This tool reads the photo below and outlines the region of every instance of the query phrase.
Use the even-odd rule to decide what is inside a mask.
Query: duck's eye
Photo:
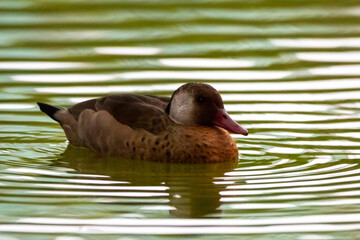
[[[205,98],[201,96],[200,96],[196,98],[196,100],[198,103],[202,103],[205,102]]]

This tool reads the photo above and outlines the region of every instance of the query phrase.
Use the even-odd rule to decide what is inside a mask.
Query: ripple
[[[74,176],[80,176],[76,174],[72,174],[59,171],[48,170],[42,169],[24,168],[9,168],[5,170],[7,172],[27,174],[36,174],[40,175],[57,176],[69,176],[67,177]],[[80,175],[84,177],[102,178],[106,178],[109,176],[99,175],[93,175],[83,174],[85,175]]]
[[[158,90],[170,91],[177,88],[181,86],[181,84],[175,84],[171,85],[165,84],[167,85],[138,86],[140,87],[134,86],[107,86],[101,87],[103,86],[93,87],[49,87],[35,88],[35,91],[42,93],[58,93],[67,94],[82,93],[86,94],[93,93],[98,93],[102,94],[118,92],[126,93],[127,92],[147,92],[151,91]]]
[[[152,47],[97,47],[94,51],[100,54],[120,55],[140,55],[138,56],[154,55],[158,54],[162,51],[160,49]]]
[[[345,100],[349,101],[350,100],[360,100],[360,91],[347,91],[345,92],[318,93],[295,93],[297,94],[289,93],[284,93],[278,94],[274,93],[260,94],[253,93],[249,94],[244,93],[238,94],[225,94],[222,96],[225,101],[244,101],[250,102],[250,101],[258,103],[261,102],[278,102],[282,103],[297,102],[301,104],[304,103],[322,103],[325,101],[329,101],[331,102]]]
[[[29,109],[34,108],[35,105],[29,104],[12,104],[14,103],[6,104],[1,104],[0,102],[0,110],[4,110],[6,109],[10,110],[19,109]]]
[[[305,232],[312,231],[321,232],[351,230],[356,230],[360,229],[360,224],[340,224],[343,223],[352,223],[360,220],[358,214],[344,214],[342,215],[329,215],[337,219],[334,220],[327,215],[304,216],[295,218],[283,218],[259,219],[242,221],[238,220],[193,220],[186,223],[193,226],[190,227],[186,226],[175,220],[161,220],[157,219],[137,220],[125,219],[127,220],[115,219],[108,223],[105,218],[101,224],[98,220],[79,220],[51,219],[28,219],[20,220],[18,224],[14,225],[9,224],[0,226],[0,231],[15,232],[37,232],[76,233],[98,234],[100,232],[110,234],[135,234],[134,226],[144,234],[153,234],[168,235],[183,234],[187,235],[192,234],[240,234],[263,233]],[[34,228],[34,224],[40,224],[42,228]],[[31,222],[31,225],[21,224]]]
[[[101,186],[81,185],[60,184],[36,184],[36,186],[50,188],[57,189],[55,188],[66,189],[79,189],[98,190],[136,190],[151,191],[149,190],[156,191],[164,191],[169,189],[168,187],[162,186],[105,186]]]
[[[277,217],[258,219],[207,219],[191,219],[187,222],[185,222],[180,219],[125,219],[118,218],[112,219],[76,219],[54,218],[27,218],[19,219],[17,223],[46,224],[63,224],[92,225],[115,225],[122,226],[120,225],[133,226],[154,226],[158,225],[165,226],[185,226],[189,223],[195,227],[200,226],[210,226],[215,225],[214,223],[219,226],[246,226],[251,225],[255,226],[257,225],[280,224],[307,224],[330,223],[336,223],[355,222],[360,219],[360,214],[352,213],[354,214],[340,214],[330,215],[334,217],[333,219],[329,219],[329,215],[317,215],[307,216],[285,217]]]
[[[86,184],[99,184],[103,185],[114,184],[127,184],[130,182],[122,181],[116,181],[102,180],[86,179],[67,179],[67,182],[75,183]]]
[[[292,177],[286,176],[286,178],[276,178],[276,175],[272,175],[273,178],[266,179],[252,180],[247,180],[247,183],[269,183],[274,182],[274,183],[278,182],[282,182],[301,181],[319,179],[324,179],[342,176],[345,176],[360,173],[360,169],[356,169],[354,170],[349,170],[340,172],[330,173],[312,175],[306,176]],[[327,169],[328,171],[331,169]],[[270,177],[272,177],[271,176],[267,176]]]
[[[68,62],[0,62],[0,69],[11,70],[36,70],[57,69],[66,69],[84,67],[88,66],[88,65],[84,63]]]
[[[226,59],[216,59],[194,58],[172,58],[170,59],[159,59],[160,63],[166,66],[178,67],[195,68],[234,68],[249,67],[253,67],[255,64],[255,62],[246,60]]]
[[[306,186],[310,186],[323,185],[337,183],[349,182],[358,181],[360,177],[353,176],[351,177],[347,177],[332,179],[319,180],[319,179],[312,181],[300,181],[294,182],[294,181],[283,183],[276,183],[274,182],[266,184],[258,184],[238,185],[240,186],[235,185],[229,186],[228,189],[259,189],[280,188],[285,187]]]
[[[37,195],[42,196],[46,195],[53,196],[86,196],[91,197],[89,196],[100,197],[130,197],[165,197],[169,195],[167,193],[147,192],[92,192],[84,192],[78,191],[74,192],[70,191],[47,191],[43,190],[45,191],[28,191],[25,193],[32,195]]]
[[[333,110],[336,107],[324,104],[302,104],[280,103],[273,104],[260,103],[253,103],[249,104],[227,104],[225,108],[229,111],[233,111],[250,112],[254,113],[255,112],[292,112],[290,113],[299,112],[321,112],[325,111],[325,112]]]
[[[253,171],[249,172],[250,171],[245,171],[229,172],[224,175],[229,176],[242,176],[246,178],[247,179],[256,179],[260,178],[264,179],[271,178],[275,178],[280,176],[283,177],[289,177],[307,175],[317,173],[334,171],[335,170],[339,171],[340,170],[352,167],[357,165],[345,164],[341,164],[337,165],[331,166],[317,169],[301,171],[290,172],[286,173],[287,171],[292,170],[297,170],[303,168],[303,169],[308,167],[303,165],[301,166],[295,166],[291,168],[289,167],[280,169],[272,170]],[[278,172],[283,172],[279,174]]]
[[[317,68],[309,69],[309,72],[314,75],[319,75],[338,76],[344,75],[351,76],[356,76],[360,75],[360,65],[345,65],[341,66],[333,66],[321,68]]]
[[[120,78],[131,79],[182,79],[205,80],[215,80],[219,79],[226,80],[233,80],[254,79],[252,80],[261,79],[278,79],[285,78],[291,74],[291,72],[285,71],[244,71],[240,70],[238,71],[153,71],[135,72],[131,72],[120,74],[119,75]]]
[[[247,195],[267,195],[271,194],[288,193],[294,193],[303,192],[310,193],[334,191],[338,191],[346,189],[359,188],[360,184],[341,184],[343,185],[333,186],[325,186],[317,187],[313,186],[309,187],[293,187],[277,189],[273,189],[249,190],[234,190],[222,191],[220,194],[223,196],[229,196],[238,195],[242,196]]]
[[[211,85],[220,91],[232,91],[236,90],[253,92],[260,91],[288,91],[295,90],[300,91],[322,90],[355,89],[360,88],[360,81],[357,79],[341,79],[337,80],[318,81],[302,82],[293,82],[289,83],[285,82],[267,83],[214,83]],[[58,93],[99,93],[122,92],[136,92],[134,91],[146,92],[160,90],[164,91],[165,90],[171,92],[178,88],[182,84],[154,84],[150,86],[120,86],[76,87],[49,87],[35,88],[35,90],[39,92]],[[177,78],[182,79],[188,77],[195,80],[198,77],[202,79],[206,78],[206,76],[200,76],[201,71],[197,73],[191,72],[184,74],[174,72],[170,73],[164,72],[163,77],[158,77],[166,79],[167,74],[170,78],[170,74],[177,75]],[[335,95],[339,95],[340,98],[345,98],[345,96],[351,97],[352,93],[358,93],[357,90],[356,92],[336,93],[331,93],[312,95],[308,94],[311,98],[307,100],[315,99],[319,96],[327,96],[330,98]],[[141,75],[148,79],[158,78],[150,74],[150,75],[144,73],[137,76],[128,75],[124,74],[117,77],[124,78],[141,78]],[[325,71],[325,69],[321,70],[309,70],[315,74],[321,74],[321,71]],[[302,94],[298,94],[290,97],[297,97],[301,98]],[[244,75],[243,78],[248,79],[252,77],[248,75]],[[216,71],[211,78],[216,79]],[[286,99],[287,95],[278,95]],[[237,98],[244,96],[239,94]],[[231,79],[231,75],[226,78]],[[228,72],[224,72],[221,74],[225,74]],[[331,72],[326,73],[331,75]]]
[[[11,77],[14,81],[26,82],[43,83],[63,83],[84,82],[101,82],[106,81],[113,80],[117,77],[112,75],[88,74],[43,74],[39,75],[35,74],[30,74],[32,75],[15,75]]]
[[[328,38],[330,39],[322,38],[305,38],[301,39],[272,39],[270,40],[273,45],[281,47],[300,48],[332,48],[349,47],[349,48],[353,47],[355,48],[360,47],[360,38]]]
[[[305,52],[301,53],[296,53],[296,57],[301,60],[311,61],[320,62],[360,62],[360,52]]]

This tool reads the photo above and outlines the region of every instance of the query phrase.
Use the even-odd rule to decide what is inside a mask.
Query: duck
[[[186,83],[174,91],[171,97],[162,97],[149,95],[129,94],[115,94],[78,103],[68,108],[63,108],[44,103],[38,102],[40,110],[59,123],[63,130],[70,144],[76,147],[84,147],[101,156],[112,156],[120,158],[180,163],[215,163],[238,160],[238,149],[235,141],[229,133],[248,135],[248,131],[231,118],[225,109],[223,101],[219,92],[209,84],[201,83]]]

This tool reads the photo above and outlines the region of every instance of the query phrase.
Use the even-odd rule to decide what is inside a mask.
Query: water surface
[[[221,1],[118,1],[114,0],[84,1],[60,1],[2,0],[0,6],[0,239],[54,239],[58,240],[107,239],[165,239],[180,235],[187,239],[238,239],[360,239],[360,132],[360,25],[360,2],[353,0],[340,1]],[[237,142],[241,156],[237,163],[198,165],[168,164],[110,159],[100,159],[85,150],[68,147],[65,136],[57,124],[40,112],[35,102],[39,101],[61,106],[68,106],[86,99],[121,92],[153,94],[168,96],[181,84],[194,81],[210,83],[221,92],[227,109],[234,119],[250,130],[250,136],[233,135]]]

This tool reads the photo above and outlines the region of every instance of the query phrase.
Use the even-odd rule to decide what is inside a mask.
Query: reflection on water
[[[123,186],[93,186],[85,186],[86,182],[79,186],[67,184],[41,185],[43,187],[66,189],[86,190],[86,192],[77,191],[71,192],[60,192],[61,195],[79,195],[108,197],[149,198],[163,197],[160,202],[164,204],[161,209],[157,206],[144,206],[140,209],[150,210],[164,210],[170,210],[170,215],[185,218],[197,218],[207,216],[216,213],[220,204],[220,191],[225,189],[227,185],[217,183],[213,184],[213,178],[224,176],[225,172],[232,171],[238,163],[234,162],[229,162],[221,164],[211,164],[207,165],[199,164],[167,164],[154,162],[140,161],[112,159],[112,158],[107,159],[89,158],[89,153],[85,150],[82,156],[77,149],[72,148],[68,148],[61,159],[61,162],[56,161],[55,164],[67,167],[75,170],[77,174],[103,174],[108,176],[107,181],[114,183],[121,182]],[[57,195],[60,191],[54,191],[51,195]],[[95,192],[92,190],[101,190],[101,192]],[[44,194],[50,194],[47,190]],[[109,199],[104,202],[113,201]],[[107,190],[115,190],[110,192]]]
[[[217,239],[221,237],[229,239],[358,239],[360,227],[359,131],[360,127],[360,29],[355,23],[359,22],[359,2],[355,0],[329,1],[272,1],[129,1],[125,0],[57,1],[0,1],[0,216],[0,239],[21,239],[78,240],[91,239],[165,239],[181,234],[187,239]],[[65,107],[92,98],[119,92],[154,94],[168,96],[183,83],[195,81],[210,83],[221,92],[226,108],[234,119],[249,129],[251,134],[246,137],[234,134],[240,154],[239,162],[229,164],[191,165],[168,164],[112,159],[100,159],[84,149],[67,148],[66,138],[58,125],[40,112],[35,103],[39,101]]]

